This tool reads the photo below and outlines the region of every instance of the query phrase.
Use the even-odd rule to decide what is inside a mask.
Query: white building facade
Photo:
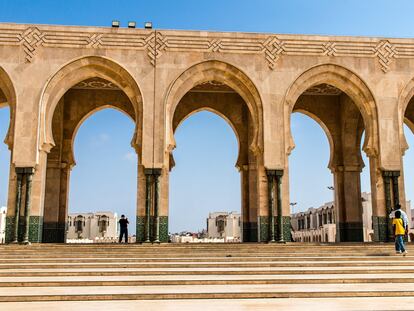
[[[7,207],[3,207],[5,206],[1,207],[0,208],[0,244],[4,244],[5,242],[6,221],[7,209]]]
[[[334,202],[328,202],[318,208],[309,208],[307,211],[294,214],[291,215],[292,237],[295,242],[336,242],[336,231]],[[371,194],[363,192],[361,196],[363,215],[362,214],[363,224],[363,238],[365,242],[373,241],[372,212],[372,207]]]
[[[86,213],[73,213],[68,215],[67,230],[67,242],[71,242],[73,240],[85,240],[97,242],[115,242],[119,239],[118,220],[117,213],[102,211],[104,212]]]
[[[241,214],[236,212],[215,212],[213,213],[209,213],[209,216],[207,220],[207,237],[210,239],[224,239],[225,242],[241,242]]]

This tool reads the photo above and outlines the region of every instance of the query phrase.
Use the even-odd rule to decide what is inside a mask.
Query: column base
[[[145,227],[146,217],[144,216],[137,216],[136,219],[136,242],[139,243],[144,243],[146,239],[145,234]],[[168,225],[168,216],[159,216],[159,221],[160,225],[159,230],[159,242],[161,243],[165,243],[169,242]],[[150,230],[151,242],[153,242],[154,238],[153,233],[154,235],[154,218],[152,215],[150,218]]]
[[[337,241],[340,242],[363,242],[364,240],[363,229],[363,223],[361,222],[348,222],[346,223],[337,223],[336,229],[337,231]]]
[[[44,222],[43,225],[43,233],[42,242],[45,243],[65,243],[66,241],[66,223],[52,222]]]
[[[29,241],[33,243],[42,243],[43,223],[43,216],[30,216],[29,223]],[[14,238],[14,228],[15,216],[6,216],[6,243],[12,242]],[[21,242],[23,241],[24,221],[25,221],[24,217],[20,217],[19,222],[19,232],[18,241]]]
[[[258,233],[257,235],[258,230],[258,226],[257,222],[244,222],[243,225],[243,242],[258,242]]]
[[[259,237],[258,242],[268,242],[269,240],[269,220],[267,216],[260,216],[259,219]],[[282,216],[282,220],[283,228],[282,227],[283,235],[283,241],[286,242],[291,242],[291,221],[290,216]],[[277,216],[274,216],[274,219],[275,241],[278,242],[278,231]]]
[[[390,237],[388,236],[388,232],[393,232],[388,230],[388,221],[387,217],[383,216],[372,216],[372,222],[374,233],[374,241],[377,242],[386,242],[391,241]]]

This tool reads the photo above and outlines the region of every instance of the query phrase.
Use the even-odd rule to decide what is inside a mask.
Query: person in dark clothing
[[[119,220],[120,228],[120,232],[119,243],[123,242],[122,241],[123,236],[125,236],[125,243],[128,243],[128,225],[129,223],[128,218],[125,218],[125,215],[121,215],[121,219]]]

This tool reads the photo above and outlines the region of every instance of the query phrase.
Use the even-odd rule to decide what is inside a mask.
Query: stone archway
[[[410,173],[409,169],[406,169],[406,159],[408,155],[407,151],[410,147],[413,148],[413,146],[410,146],[407,138],[409,134],[405,133],[404,125],[406,125],[413,135],[414,133],[414,78],[412,78],[405,86],[401,92],[399,97],[398,108],[398,116],[400,139],[401,161],[401,177],[403,181],[401,188],[401,204],[403,209],[411,208],[406,204],[406,195],[409,197],[410,193],[406,193],[406,188],[409,192],[410,186],[410,182],[413,178],[412,173]]]
[[[135,128],[131,143],[138,155],[138,179],[143,179],[143,173],[144,169],[141,164],[142,140],[142,97],[137,84],[129,73],[119,65],[107,59],[98,57],[88,57],[69,63],[53,76],[44,90],[41,103],[41,125],[42,129],[39,144],[42,151],[48,153],[45,165],[46,176],[44,189],[45,193],[43,216],[43,242],[65,242],[70,172],[75,163],[73,144],[77,131],[83,121],[96,112],[105,108],[113,108],[122,112],[133,120]],[[138,199],[137,203],[143,204],[144,200],[142,191],[137,191],[138,196],[142,195],[142,200]]]
[[[141,150],[143,117],[143,112],[142,95],[139,87],[132,75],[122,66],[111,60],[103,57],[90,56],[75,60],[65,65],[50,78],[42,93],[40,101],[40,126],[39,149],[43,150],[47,152],[52,148],[54,144],[52,126],[52,121],[54,113],[59,101],[66,92],[75,85],[92,78],[100,78],[107,81],[121,89],[129,99],[134,108],[135,116],[136,128],[133,142],[136,146],[137,150]]]
[[[296,111],[304,113],[313,118],[324,130],[327,134],[331,150],[329,167],[334,176],[334,181],[337,234],[338,241],[363,241],[362,205],[360,183],[360,173],[364,165],[361,157],[360,144],[363,131],[367,131],[363,149],[372,160],[376,161],[376,157],[378,153],[377,136],[377,112],[374,99],[364,82],[348,69],[332,64],[327,64],[314,67],[301,74],[290,87],[285,98],[285,119],[289,125],[286,137],[287,144],[286,151],[288,155],[295,146],[290,131],[290,115]],[[375,181],[371,179],[371,185],[375,185]]]
[[[15,240],[16,223],[18,228],[24,226],[24,224],[21,220],[22,217],[16,217],[15,201],[16,203],[15,191],[17,182],[15,170],[13,163],[13,150],[15,133],[14,133],[16,114],[16,109],[17,99],[15,89],[11,78],[4,68],[0,67],[0,108],[9,107],[9,122],[7,126],[8,127],[6,136],[2,138],[7,146],[11,153],[9,167],[10,167],[8,179],[8,187],[7,210],[5,234],[6,235],[5,240],[6,243]]]
[[[15,119],[16,105],[16,95],[14,87],[10,77],[3,68],[0,67],[0,107],[8,106],[10,110],[10,121],[9,126],[6,137],[5,136],[4,142],[7,144],[9,149],[12,150],[13,146],[14,134]]]
[[[197,64],[184,71],[180,76],[176,78],[170,86],[165,97],[165,118],[166,122],[165,133],[166,143],[165,141],[166,150],[171,151],[175,146],[175,142],[173,132],[173,118],[176,107],[180,101],[190,90],[199,85],[213,81],[226,85],[240,95],[246,104],[250,112],[253,122],[253,138],[250,147],[253,151],[263,147],[263,114],[262,103],[258,90],[248,76],[239,69],[232,65],[219,61],[213,61],[208,61]]]
[[[165,133],[165,167],[171,169],[174,165],[172,151],[176,145],[174,133],[179,124],[190,115],[198,111],[205,110],[213,111],[227,121],[233,129],[239,142],[239,153],[236,165],[241,174],[242,196],[243,241],[257,241],[259,237],[257,220],[260,215],[260,185],[259,180],[261,176],[265,176],[265,171],[263,165],[263,116],[261,99],[256,88],[251,80],[241,71],[230,64],[218,61],[207,61],[195,65],[183,72],[170,86],[165,98],[165,118],[166,122]],[[168,215],[168,208],[163,212]],[[267,238],[262,236],[263,240]]]

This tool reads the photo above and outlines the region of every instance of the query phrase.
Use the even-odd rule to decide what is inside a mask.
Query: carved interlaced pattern
[[[39,48],[44,47],[82,48],[99,49],[132,49],[146,51],[150,63],[155,66],[157,60],[166,52],[192,52],[255,54],[262,55],[267,65],[271,70],[275,69],[280,58],[286,55],[340,57],[363,57],[376,58],[380,68],[384,73],[388,72],[393,61],[397,58],[414,58],[414,44],[410,42],[396,39],[382,40],[376,40],[368,38],[333,40],[328,37],[279,36],[247,35],[208,33],[195,34],[191,32],[173,33],[169,32],[147,31],[116,32],[104,30],[99,33],[86,29],[82,32],[71,29],[65,30],[42,29],[41,27],[32,26],[22,30],[11,29],[6,27],[0,28],[0,45],[21,45],[24,52],[26,62],[32,62]]]

